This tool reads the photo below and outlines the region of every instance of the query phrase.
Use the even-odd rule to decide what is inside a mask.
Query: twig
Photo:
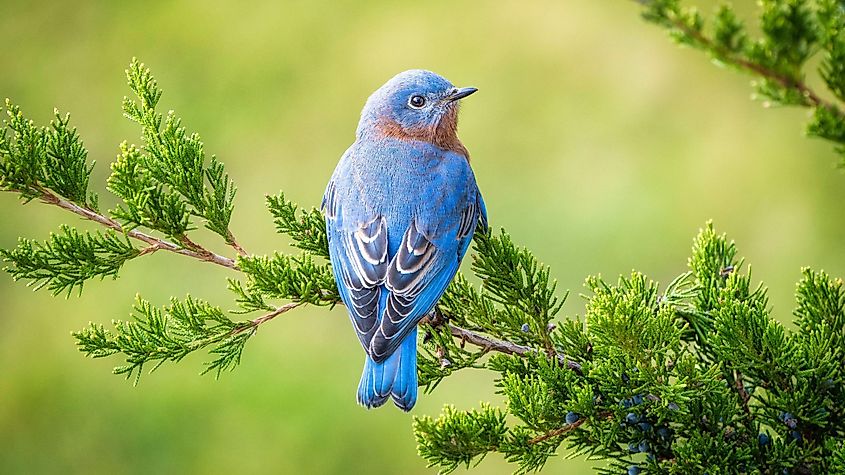
[[[233,234],[230,230],[227,230],[226,242],[241,256],[247,256],[248,254],[242,246],[238,243]]]
[[[469,330],[449,324],[449,328],[452,335],[481,348],[485,351],[495,351],[508,354],[513,354],[521,356],[525,356],[531,353],[538,352],[535,349],[510,342],[502,340],[497,340]]]
[[[735,386],[740,397],[741,404],[744,412],[747,416],[752,416],[748,405],[750,398],[750,396],[746,389],[742,380],[743,376],[741,372],[737,371],[735,373]]]
[[[84,218],[95,222],[135,239],[147,243],[150,247],[148,251],[141,253],[145,254],[156,250],[164,250],[212,263],[235,270],[239,270],[235,260],[219,255],[205,249],[198,245],[193,244],[192,248],[186,248],[165,240],[134,230],[126,230],[116,221],[91,210],[68,201],[48,190],[43,189],[40,198],[44,203],[51,204],[72,212]]]
[[[142,256],[148,254],[153,253],[161,249],[161,248],[158,244],[154,244],[149,246],[148,246],[140,250],[139,255],[140,256]]]
[[[276,317],[303,304],[303,302],[290,302],[266,314],[249,321],[249,324],[231,331],[231,335],[236,335],[245,331],[255,329],[260,325],[275,318]]]
[[[525,346],[520,345],[504,340],[499,340],[448,323],[451,334],[460,339],[462,343],[467,342],[479,347],[486,351],[494,351],[503,353],[516,355],[524,357],[533,353],[541,353],[539,350]],[[582,371],[581,365],[574,361],[568,360],[565,355],[555,351],[548,355],[551,358],[555,358],[559,364],[581,375]]]
[[[535,444],[551,438],[559,436],[567,433],[576,429],[582,425],[587,420],[582,418],[575,422],[554,430],[550,431],[546,433],[529,440],[527,444]]]

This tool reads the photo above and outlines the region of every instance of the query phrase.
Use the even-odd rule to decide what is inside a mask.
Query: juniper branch
[[[543,441],[547,440],[551,438],[558,437],[576,429],[586,422],[586,419],[580,419],[573,423],[557,429],[555,429],[529,440],[528,443],[531,444],[536,444]]]
[[[233,259],[216,254],[198,245],[194,244],[190,249],[133,229],[126,229],[116,221],[97,212],[64,199],[47,189],[39,188],[39,199],[45,203],[64,209],[129,237],[143,242],[149,245],[151,250],[162,250],[197,259],[235,270],[239,267]]]
[[[229,227],[236,188],[225,172],[223,164],[213,155],[206,161],[203,143],[197,133],[189,134],[179,118],[171,111],[165,116],[155,110],[163,93],[147,67],[134,58],[126,72],[127,81],[137,100],[124,97],[123,108],[125,116],[140,125],[145,146],[143,152],[133,147],[122,146],[122,161],[113,168],[115,175],[110,181],[111,190],[126,200],[126,208],[119,209],[120,216],[129,223],[156,227],[190,247],[191,243],[184,234],[189,228],[188,214],[204,218],[206,229],[218,234],[241,255],[247,254],[238,243]],[[156,210],[148,207],[148,202],[139,198],[153,198],[171,203],[172,216],[161,216],[164,220],[156,219]],[[155,187],[138,188],[133,180],[121,180],[121,173],[129,173]]]
[[[188,296],[184,302],[172,299],[170,305],[159,310],[140,297],[136,299],[132,321],[118,321],[114,323],[114,330],[108,330],[102,325],[91,323],[89,327],[73,334],[79,348],[84,354],[96,358],[106,357],[119,353],[124,355],[127,364],[114,368],[114,374],[125,374],[127,379],[134,376],[134,383],[138,383],[144,367],[148,364],[153,364],[151,372],[157,369],[166,361],[177,362],[192,352],[211,346],[210,354],[217,356],[207,364],[203,373],[215,372],[218,378],[223,371],[233,369],[239,363],[245,344],[261,325],[299,306],[302,303],[290,303],[279,307],[255,319],[237,322],[230,320],[219,308]]]
[[[643,7],[643,18],[668,29],[676,41],[707,53],[717,62],[758,77],[755,85],[759,94],[778,104],[805,106],[813,109],[813,116],[806,128],[807,133],[836,143],[836,151],[845,159],[845,112],[840,103],[845,100],[845,12],[837,0],[821,0],[817,2],[802,0],[767,0],[759,2],[759,38],[753,39],[730,5],[722,3],[711,17],[705,19],[695,7],[682,7],[680,0],[637,0]],[[810,86],[805,76],[804,69],[810,58],[820,52],[824,53],[817,73],[837,101],[825,99],[823,94]]]
[[[498,340],[476,332],[456,326],[452,324],[447,324],[451,334],[462,342],[468,342],[480,348],[485,352],[492,351],[521,356],[537,351],[531,348],[513,343],[505,340]]]
[[[37,290],[45,286],[55,295],[65,292],[69,295],[76,287],[81,293],[85,281],[95,277],[109,277],[116,278],[119,270],[125,262],[141,255],[142,252],[133,247],[128,240],[113,232],[82,233],[67,226],[62,226],[59,233],[52,235],[44,244],[20,237],[18,246],[12,250],[0,250],[0,257],[9,264],[6,269],[15,280],[26,279]]]
[[[245,325],[236,329],[231,333],[234,335],[256,328],[265,323],[279,316],[280,315],[296,308],[303,304],[302,302],[292,302],[281,306],[270,312],[262,316],[249,321],[249,325]]]
[[[833,103],[824,99],[818,94],[802,79],[784,74],[762,63],[753,61],[745,56],[739,51],[725,46],[725,41],[719,43],[714,39],[705,35],[701,27],[700,19],[696,19],[692,10],[685,12],[678,7],[676,2],[640,0],[632,0],[647,7],[655,8],[653,12],[645,12],[644,15],[647,20],[662,24],[676,30],[681,34],[677,38],[699,49],[707,51],[719,61],[743,71],[754,74],[773,81],[786,89],[793,89],[797,91],[799,96],[807,99],[805,105],[815,107],[824,106],[842,115],[842,111]],[[728,10],[720,10],[724,16]],[[731,37],[740,32],[738,28]]]

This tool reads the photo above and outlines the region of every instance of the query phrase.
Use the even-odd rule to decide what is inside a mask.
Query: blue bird
[[[358,403],[368,408],[380,407],[390,397],[399,408],[408,411],[414,406],[417,396],[417,325],[434,307],[457,271],[479,222],[486,228],[486,211],[471,168],[467,150],[457,137],[457,117],[460,100],[475,92],[476,88],[457,88],[441,76],[426,70],[409,70],[396,75],[371,95],[362,110],[355,141],[342,156],[327,186],[321,207],[325,215],[331,262],[337,286],[360,342],[366,352],[366,359],[357,394]]]

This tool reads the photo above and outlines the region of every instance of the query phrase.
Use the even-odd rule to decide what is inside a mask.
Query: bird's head
[[[364,107],[358,129],[359,138],[367,136],[392,137],[402,139],[427,141],[446,149],[451,149],[465,153],[466,151],[457,139],[457,117],[459,101],[475,92],[475,87],[457,88],[444,78],[430,71],[422,70],[409,70],[396,75],[371,95]]]

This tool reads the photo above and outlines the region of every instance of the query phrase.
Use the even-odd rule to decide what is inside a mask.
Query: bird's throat
[[[469,152],[457,137],[457,107],[449,109],[435,126],[413,127],[408,128],[391,119],[382,118],[377,124],[376,128],[379,135],[385,138],[391,138],[406,141],[419,141],[429,143],[442,149],[462,155],[469,161]]]

